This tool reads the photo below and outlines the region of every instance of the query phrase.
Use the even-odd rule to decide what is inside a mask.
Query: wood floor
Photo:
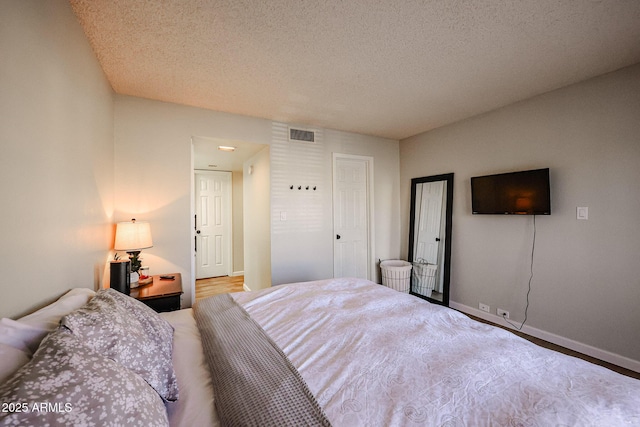
[[[219,294],[237,292],[243,291],[244,276],[221,276],[223,277],[218,277],[196,280],[196,301],[200,299]]]

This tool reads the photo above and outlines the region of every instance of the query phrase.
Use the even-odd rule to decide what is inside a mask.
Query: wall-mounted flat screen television
[[[475,177],[471,178],[472,214],[511,214],[534,215],[550,215],[550,199],[549,168]]]

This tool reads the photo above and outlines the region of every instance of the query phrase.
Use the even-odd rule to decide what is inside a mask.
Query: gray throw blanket
[[[194,314],[202,339],[203,348],[211,372],[217,412],[223,426],[331,426],[321,408],[298,372],[281,350],[264,331],[230,295],[223,294],[199,301],[193,306]]]

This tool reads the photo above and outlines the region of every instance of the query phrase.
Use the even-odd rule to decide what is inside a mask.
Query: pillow
[[[4,383],[6,379],[15,373],[22,366],[29,362],[30,358],[30,354],[15,348],[11,346],[0,343],[0,384]]]
[[[33,313],[18,319],[18,321],[35,327],[52,331],[58,327],[60,320],[63,316],[85,305],[95,294],[93,290],[86,288],[74,288],[62,296],[55,302]]]
[[[31,355],[38,347],[43,338],[50,332],[57,328],[62,317],[67,314],[86,304],[95,294],[93,290],[82,288],[75,288],[68,292],[53,303],[31,314],[16,320],[6,318],[0,319],[0,343],[12,346],[20,350],[27,352]]]
[[[119,363],[142,377],[157,391],[160,396],[169,401],[175,401],[178,397],[178,386],[172,362],[173,327],[150,308],[135,299],[109,288],[98,291],[95,296],[88,304],[63,318],[61,324],[70,330],[86,345],[100,354]]]
[[[50,330],[39,327],[32,326],[28,324],[7,318],[0,319],[0,344],[2,344],[13,347],[26,353],[30,356],[36,351],[41,341],[50,331]]]
[[[3,409],[0,413],[0,425],[116,425],[167,426],[168,422],[164,403],[153,389],[141,378],[113,361],[103,357],[80,342],[71,332],[61,328],[46,337],[31,361],[24,366],[0,388],[0,401]]]

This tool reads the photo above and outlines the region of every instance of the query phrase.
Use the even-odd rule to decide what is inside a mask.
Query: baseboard
[[[249,292],[252,290],[245,284],[247,283],[243,283],[243,290]]]
[[[614,353],[610,352],[579,342],[532,327],[525,324],[521,331],[526,334],[586,355],[636,372],[640,372],[640,362]],[[499,316],[470,307],[450,300],[449,306],[454,309],[505,327],[514,330],[518,330],[507,323]],[[517,325],[520,322],[512,322]]]
[[[243,276],[244,275],[244,271],[235,271],[230,274],[231,277]]]

